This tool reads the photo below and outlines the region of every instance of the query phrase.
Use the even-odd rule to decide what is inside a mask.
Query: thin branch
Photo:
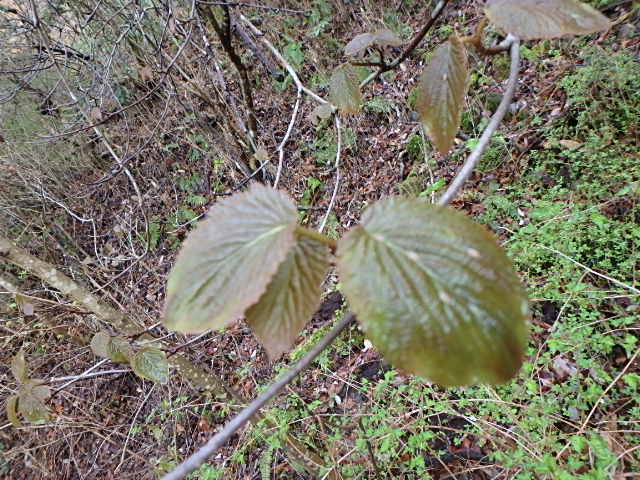
[[[530,242],[531,244],[560,256],[566,260],[583,269],[587,272],[610,282],[620,287],[630,291],[637,295],[640,295],[640,289],[634,287],[612,277],[599,272],[579,262],[568,255],[556,249],[537,242]],[[505,227],[498,227],[513,234],[514,231]]]
[[[301,14],[306,15],[309,13],[304,10],[297,10],[285,8],[277,7],[273,7],[262,5],[240,2],[222,2],[208,1],[198,0],[197,4],[217,6],[236,7],[243,7],[259,9],[273,11],[277,13],[283,12],[286,13]]]
[[[210,8],[203,9],[208,19],[215,31],[227,55],[236,68],[241,80],[240,85],[248,112],[247,116],[248,118],[249,141],[253,145],[256,139],[257,133],[257,122],[251,87],[247,69],[242,60],[235,50],[231,41],[231,37],[225,33],[224,29],[218,22],[212,10]],[[230,12],[227,11],[227,15],[225,17],[225,21],[230,21]]]
[[[291,76],[296,86],[313,99],[319,103],[324,104],[330,103],[303,85],[294,69],[289,63],[271,43],[258,28],[245,17],[242,13],[239,18],[248,25],[251,30],[272,53],[283,66]]]
[[[340,170],[341,149],[342,145],[341,134],[341,125],[339,116],[336,112],[335,117],[335,122],[337,134],[337,145],[335,165],[336,173],[336,177],[334,187],[328,208],[320,227],[319,232],[323,231],[325,227],[334,204],[336,198],[339,185],[341,177]]]
[[[511,64],[509,77],[506,90],[498,107],[484,131],[478,143],[469,156],[446,191],[438,201],[438,205],[445,205],[451,202],[462,188],[470,176],[485,150],[488,146],[493,135],[497,129],[508,109],[512,101],[516,89],[520,64],[519,57],[519,47],[520,43],[518,38],[510,35],[506,38],[510,43],[510,48]]]
[[[296,100],[290,121],[286,132],[282,140],[277,149],[278,155],[278,165],[277,170],[276,177],[274,181],[273,188],[277,188],[281,174],[283,166],[284,160],[284,148],[289,139],[296,121],[298,113],[302,98],[302,90],[299,88],[297,88],[297,93]]]
[[[229,440],[232,435],[242,427],[297,376],[304,370],[337,338],[340,333],[354,321],[355,315],[351,313],[347,313],[329,333],[306,355],[294,366],[277,380],[248,406],[228,423],[225,427],[196,452],[171,472],[163,477],[162,480],[180,480],[184,478],[190,473],[196,470],[214,453]]]
[[[113,369],[111,370],[107,370],[89,373],[85,373],[75,376],[58,377],[52,378],[47,380],[47,383],[54,383],[66,381],[70,381],[68,383],[58,389],[59,391],[63,388],[76,381],[94,377],[103,375],[119,373],[123,373],[130,372],[132,369]],[[94,368],[101,363],[100,363],[93,366],[92,369]]]
[[[423,39],[435,23],[447,4],[449,0],[441,0],[436,6],[427,22],[421,30],[417,33],[409,44],[405,48],[401,54],[393,61],[383,67],[381,67],[370,75],[360,83],[360,88],[362,88],[374,80],[378,78],[381,74],[394,69],[403,61],[407,58]]]

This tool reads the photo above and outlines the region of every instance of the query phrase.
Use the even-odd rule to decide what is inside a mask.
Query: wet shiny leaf
[[[447,207],[434,206],[415,199],[387,199],[376,204],[364,213],[361,225],[349,231],[338,245],[338,265],[343,291],[362,325],[367,336],[389,361],[402,370],[419,375],[443,386],[504,383],[516,373],[521,364],[527,339],[528,301],[510,261],[491,234],[463,214]]]

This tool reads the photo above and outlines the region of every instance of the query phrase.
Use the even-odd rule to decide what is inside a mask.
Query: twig
[[[81,380],[98,376],[119,373],[123,373],[130,372],[132,369],[113,369],[111,370],[107,370],[89,373],[84,373],[76,376],[56,377],[47,380],[47,383],[54,383],[66,381],[70,381],[68,383],[57,389],[60,390],[74,382]],[[102,363],[100,362],[92,367],[91,370],[99,365],[108,360],[105,359]]]
[[[236,32],[247,48],[251,50],[258,59],[263,65],[269,74],[274,77],[276,81],[281,82],[284,80],[284,74],[274,65],[270,59],[266,57],[260,49],[255,43],[241,24],[234,22],[232,26],[234,32]]]
[[[614,278],[596,271],[572,258],[568,255],[554,248],[535,242],[530,242],[531,244],[552,252],[558,255],[579,267],[583,269],[587,272],[606,280],[618,286],[640,295],[640,290],[634,287]],[[516,233],[512,230],[501,226],[500,228],[511,233]]]
[[[466,160],[464,164],[446,191],[438,201],[438,205],[445,205],[451,202],[462,188],[464,184],[470,176],[485,150],[507,111],[513,98],[517,84],[518,74],[520,64],[519,59],[519,47],[520,43],[518,38],[510,35],[506,38],[510,45],[511,67],[506,90],[498,107],[484,131],[478,143]]]
[[[151,395],[156,385],[154,383],[150,389],[148,393],[142,401],[136,412],[133,417],[131,425],[126,437],[122,451],[120,461],[114,470],[114,473],[118,471],[124,462],[128,444],[137,419],[139,414]]]
[[[220,2],[197,0],[199,4],[216,6],[237,7],[243,7],[260,9],[272,11],[279,13],[281,12],[308,15],[308,12],[303,10],[297,10],[285,8],[277,7],[272,7],[268,6],[249,3],[239,2]]]
[[[208,19],[215,31],[227,55],[236,68],[241,80],[240,85],[248,112],[247,116],[248,118],[247,124],[249,132],[249,141],[253,146],[256,139],[257,131],[257,120],[250,82],[247,68],[233,46],[230,36],[218,22],[213,12],[209,9],[203,9]],[[230,26],[230,13],[227,8],[225,20]]]
[[[284,160],[284,147],[288,141],[292,132],[298,113],[301,102],[302,96],[302,89],[297,88],[297,92],[296,101],[288,127],[286,132],[282,140],[277,149],[278,155],[278,165],[277,170],[276,177],[274,181],[273,188],[277,188],[278,184],[281,174],[283,166]]]
[[[296,86],[313,99],[319,103],[324,104],[330,103],[303,85],[294,69],[289,63],[271,43],[258,28],[249,21],[242,13],[239,18],[248,25],[251,30],[272,53],[283,66],[291,76]]]
[[[316,101],[322,104],[327,104],[327,101],[303,85],[296,72],[291,65],[272,44],[257,27],[250,22],[244,15],[240,15],[240,18],[249,28],[272,53],[287,71],[292,78],[297,90],[296,102],[292,114],[287,130],[282,140],[277,149],[278,155],[278,166],[273,186],[276,189],[281,176],[284,159],[284,148],[290,137],[297,118],[298,113],[301,102],[302,91]]]
[[[583,434],[589,422],[604,398],[614,385],[625,375],[627,371],[634,363],[640,353],[640,349],[637,349],[621,371],[617,375],[604,390],[586,417],[576,435],[580,435]],[[556,455],[556,459],[559,459],[569,446],[571,443],[567,443]]]
[[[422,40],[435,23],[447,4],[449,0],[441,0],[436,6],[427,22],[421,30],[417,33],[409,44],[405,48],[401,54],[392,62],[381,67],[370,75],[360,83],[360,88],[362,88],[374,80],[378,78],[381,74],[394,69],[403,61],[407,58]]]
[[[360,428],[362,432],[365,437],[365,440],[367,448],[377,479],[382,479],[384,478],[379,467],[372,448],[371,443],[367,437],[367,433],[362,420],[362,417],[358,417],[358,423]]]
[[[322,353],[327,346],[331,344],[340,333],[354,321],[355,315],[351,313],[347,313],[329,333],[313,347],[311,351],[306,355],[294,366],[275,382],[240,413],[229,422],[226,426],[195,453],[168,474],[164,476],[161,480],[180,480],[184,478],[190,473],[196,470],[219,448],[227,442],[233,434],[243,426],[263,407],[314,361],[316,357]]]
[[[337,145],[335,165],[336,173],[336,177],[334,187],[328,208],[324,218],[319,229],[319,233],[323,231],[325,227],[334,204],[336,197],[338,189],[341,176],[339,166],[340,166],[341,150],[341,124],[339,118],[339,116],[336,112],[335,118],[335,122],[337,134]]]

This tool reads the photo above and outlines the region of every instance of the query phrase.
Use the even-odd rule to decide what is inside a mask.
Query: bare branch
[[[440,0],[424,27],[416,34],[412,40],[398,57],[390,63],[382,66],[360,83],[360,88],[362,88],[377,78],[383,73],[394,69],[411,54],[411,53],[420,43],[435,23],[447,4],[449,0]]]

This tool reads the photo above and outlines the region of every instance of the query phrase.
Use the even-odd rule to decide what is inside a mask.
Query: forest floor
[[[511,113],[500,127],[474,176],[453,204],[495,232],[528,288],[532,306],[531,339],[523,368],[515,379],[503,386],[442,389],[419,378],[402,375],[383,361],[356,325],[349,329],[263,413],[268,420],[247,426],[190,479],[314,479],[286,453],[287,435],[320,456],[319,478],[512,479],[622,479],[639,477],[640,465],[640,312],[636,274],[640,264],[640,14],[637,10],[606,34],[523,44],[520,78]],[[346,309],[334,274],[326,283],[323,304],[289,354],[271,363],[245,322],[205,335],[181,350],[196,364],[222,377],[239,395],[239,402],[195,388],[175,374],[167,385],[152,384],[129,373],[96,377],[73,384],[50,399],[51,423],[19,428],[0,425],[0,479],[155,478],[172,469],[228,421],[234,412],[313,346]],[[195,133],[196,120],[167,114],[161,132],[129,166],[142,194],[140,199],[124,174],[103,180],[110,168],[83,170],[68,187],[66,206],[41,212],[52,220],[47,231],[26,225],[15,241],[106,296],[106,300],[149,328],[161,319],[166,278],[183,238],[218,197],[240,188],[246,181],[207,139]],[[434,31],[407,61],[364,89],[364,111],[344,119],[340,181],[327,226],[328,235],[338,237],[355,224],[370,202],[390,195],[435,196],[453,177],[498,104],[510,64],[506,55],[484,58],[471,54],[471,85],[461,129],[464,134],[447,157],[430,152],[407,101],[430,51],[454,31],[472,31],[479,10],[473,1],[448,8]],[[1,399],[5,399],[17,386],[7,366],[22,347],[35,377],[46,378],[80,374],[98,361],[86,344],[101,322],[25,273],[13,270],[26,294],[56,301],[36,304],[35,314],[26,316],[16,300],[4,295],[0,363]],[[423,7],[338,9],[323,1],[312,3],[309,17],[269,12],[251,13],[296,68],[306,86],[325,95],[331,70],[343,60],[340,50],[350,38],[383,23],[406,40],[421,23]],[[301,206],[301,221],[316,228],[327,211],[336,179],[337,138],[331,125],[307,121],[314,104],[305,102],[285,158],[281,185]],[[290,81],[275,82],[256,67],[256,107],[266,152],[275,152],[289,122],[296,94]],[[112,138],[145,138],[164,107],[149,101],[126,125],[113,121],[106,126]],[[612,2],[606,13],[612,19],[631,11],[630,2]],[[190,340],[157,327],[151,332],[181,345]],[[147,240],[137,205],[142,204],[150,227]],[[96,251],[109,262],[96,261]]]

